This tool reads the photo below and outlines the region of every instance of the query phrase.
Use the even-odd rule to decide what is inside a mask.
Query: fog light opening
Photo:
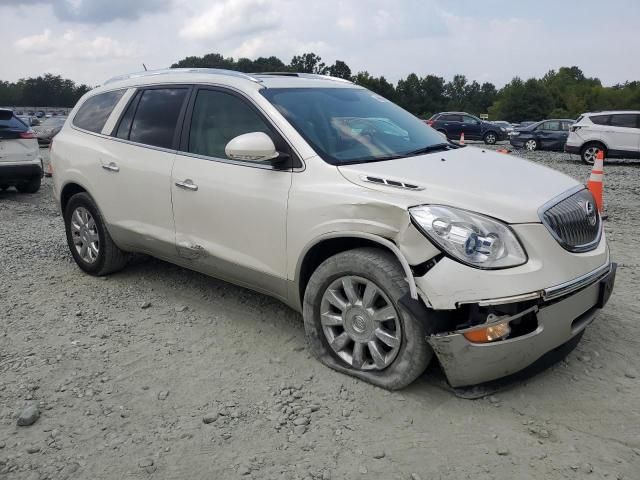
[[[471,342],[476,343],[488,343],[505,339],[511,332],[509,322],[504,322],[502,323],[494,324],[490,326],[471,330],[463,333],[464,337]]]

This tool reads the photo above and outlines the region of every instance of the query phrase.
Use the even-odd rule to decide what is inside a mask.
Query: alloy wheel
[[[535,140],[528,140],[525,144],[525,148],[530,151],[532,151],[536,150],[537,146],[537,144]]]
[[[76,250],[81,259],[90,264],[95,262],[98,258],[100,245],[99,236],[95,221],[90,212],[85,208],[80,206],[75,209],[72,214],[70,223],[73,242]]]
[[[598,151],[599,153],[599,148],[594,146],[593,146],[586,148],[583,154],[583,158],[586,163],[593,164],[595,161]]]
[[[491,134],[487,134],[486,139],[487,143],[490,144],[494,144],[496,143],[496,139],[495,135],[490,133]]]
[[[361,370],[381,370],[387,367],[394,361],[401,347],[402,335],[398,312],[386,294],[373,281],[357,276],[344,276],[332,282],[323,294],[321,303],[320,320],[326,340],[334,353],[353,368]]]

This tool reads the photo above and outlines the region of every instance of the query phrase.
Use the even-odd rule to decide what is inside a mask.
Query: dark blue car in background
[[[569,132],[571,125],[576,121],[569,119],[548,119],[533,124],[523,128],[516,128],[512,133],[510,139],[511,145],[516,148],[523,148],[530,151],[539,150],[550,150],[563,151]]]
[[[426,122],[433,128],[446,135],[448,139],[458,140],[463,132],[465,140],[482,140],[487,144],[494,144],[498,141],[507,140],[507,130],[493,123],[481,120],[473,115],[463,112],[442,112],[434,115]]]

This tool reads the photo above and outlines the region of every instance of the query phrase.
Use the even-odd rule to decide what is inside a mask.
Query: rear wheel
[[[434,354],[425,339],[430,328],[400,305],[399,300],[408,293],[408,286],[402,269],[393,255],[385,251],[372,248],[363,248],[340,253],[322,263],[312,275],[305,292],[303,314],[308,341],[315,356],[327,366],[387,389],[398,389],[407,386],[423,372]]]
[[[486,133],[485,134],[483,138],[485,144],[492,145],[496,144],[497,140],[497,133],[491,131]]]
[[[37,176],[32,178],[26,182],[18,184],[16,187],[19,192],[24,193],[32,194],[37,192],[40,188],[41,184],[41,177]]]
[[[67,242],[73,257],[80,268],[87,273],[97,276],[105,275],[120,270],[125,266],[127,258],[126,254],[116,246],[105,227],[103,219],[92,198],[87,193],[83,192],[75,195],[70,199],[65,209],[65,223]]]
[[[589,165],[593,165],[595,161],[598,152],[601,150],[606,153],[604,145],[597,143],[591,143],[583,146],[581,150],[581,158],[584,163]]]

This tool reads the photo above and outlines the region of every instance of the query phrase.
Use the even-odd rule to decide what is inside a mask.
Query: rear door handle
[[[186,179],[183,181],[179,181],[175,182],[175,185],[180,188],[189,190],[193,191],[197,191],[198,190],[198,186],[190,179]]]
[[[115,172],[119,172],[120,169],[119,168],[114,162],[110,162],[109,164],[102,164],[102,167],[103,169]]]

